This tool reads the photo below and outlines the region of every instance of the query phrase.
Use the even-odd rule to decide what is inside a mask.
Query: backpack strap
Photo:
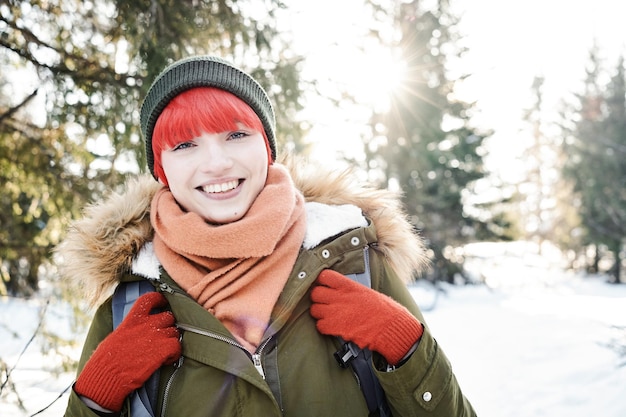
[[[147,280],[139,280],[141,281],[123,282],[118,285],[115,290],[112,301],[113,325],[114,329],[118,327],[121,322],[126,316],[132,307],[135,301],[142,295],[155,290],[154,286]]]
[[[367,349],[362,349],[352,342],[346,342],[339,337],[343,347],[334,354],[334,355],[339,364],[343,368],[351,368],[357,377],[369,410],[369,417],[387,417],[391,416],[391,412],[387,403],[384,391],[372,367],[372,352]],[[371,277],[368,248],[365,246],[364,251],[365,271],[362,273],[345,275],[354,281],[371,288]]]
[[[117,328],[122,321],[126,316],[139,296],[155,290],[154,286],[147,280],[139,280],[141,281],[127,282],[120,283],[115,290],[112,300],[113,328]],[[155,413],[158,395],[159,375],[158,370],[151,375],[144,385],[132,393],[129,398],[130,399],[131,415],[134,417],[155,417]]]

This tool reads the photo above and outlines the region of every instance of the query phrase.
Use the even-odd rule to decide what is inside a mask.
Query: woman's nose
[[[207,141],[205,149],[198,155],[202,159],[201,164],[202,170],[206,172],[219,172],[229,168],[232,166],[232,158],[228,151],[219,140],[211,140]]]

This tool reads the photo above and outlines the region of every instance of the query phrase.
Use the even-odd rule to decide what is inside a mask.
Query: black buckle
[[[358,356],[361,351],[355,344],[351,343],[344,343],[341,349],[334,353],[334,356],[338,363],[342,368],[348,368],[352,360]]]

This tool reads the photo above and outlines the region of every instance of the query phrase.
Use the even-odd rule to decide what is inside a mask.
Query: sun
[[[402,86],[405,80],[407,69],[405,62],[394,57],[392,51],[383,49],[375,55],[368,57],[370,64],[368,75],[370,80],[371,96],[375,106],[379,106],[388,107],[392,95],[398,91]],[[386,108],[376,108],[377,111],[386,110]]]
[[[373,45],[365,51],[345,49],[344,53],[350,53],[349,69],[342,69],[346,73],[342,76],[347,91],[351,92],[357,104],[369,107],[376,112],[383,112],[388,109],[392,95],[400,89],[405,79],[407,71],[407,64],[393,55],[393,51],[380,45]]]

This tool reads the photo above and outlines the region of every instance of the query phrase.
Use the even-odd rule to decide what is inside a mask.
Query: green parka
[[[106,298],[118,282],[150,278],[160,283],[159,289],[168,300],[182,334],[182,358],[176,365],[161,367],[158,407],[158,416],[187,417],[249,417],[368,416],[367,406],[354,374],[338,365],[333,355],[340,347],[337,338],[320,335],[309,312],[310,304],[309,293],[319,272],[329,267],[345,274],[363,273],[368,259],[373,288],[391,297],[408,308],[426,327],[417,349],[403,365],[389,371],[381,356],[374,354],[374,366],[394,416],[458,417],[475,415],[471,405],[463,395],[446,357],[431,333],[406,286],[407,282],[424,261],[423,246],[406,221],[397,199],[387,192],[361,188],[352,183],[348,174],[334,175],[304,168],[301,164],[283,161],[289,165],[295,183],[307,199],[307,236],[287,284],[275,307],[263,341],[254,356],[239,346],[235,339],[217,319],[186,294],[159,265],[151,247],[152,230],[149,223],[149,202],[158,185],[150,178],[141,178],[128,184],[125,192],[113,195],[104,203],[88,208],[85,217],[76,223],[59,250],[64,274],[89,291],[94,301],[99,304],[85,342],[79,365],[79,373],[95,348],[112,330],[111,298]],[[72,391],[65,416],[97,416]]]

